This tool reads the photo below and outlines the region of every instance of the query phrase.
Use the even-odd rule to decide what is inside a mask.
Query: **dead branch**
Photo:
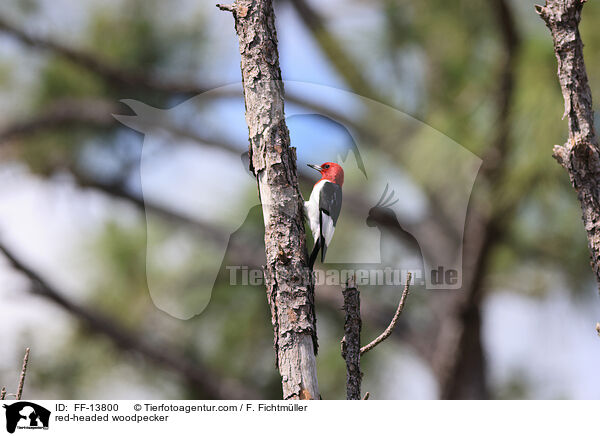
[[[390,336],[399,320],[401,314],[405,304],[406,299],[409,294],[410,283],[412,276],[410,272],[408,272],[406,281],[404,289],[402,293],[398,307],[392,320],[389,325],[384,332],[371,342],[360,349],[360,355],[363,355],[374,348],[385,340]]]
[[[579,26],[584,0],[547,0],[544,6],[537,5],[536,10],[550,31],[558,64],[558,75],[565,106],[564,117],[568,117],[569,139],[563,146],[554,145],[553,155],[560,165],[567,170],[572,185],[576,192],[582,208],[584,227],[587,233],[588,245],[592,259],[591,265],[600,288],[600,149],[594,128],[594,117],[591,92],[586,71],[583,52],[583,44],[579,31]]]
[[[346,363],[346,372],[347,376],[346,380],[347,400],[360,400],[362,375],[360,368],[360,358],[361,354],[360,341],[360,336],[362,323],[360,309],[360,293],[356,286],[353,276],[348,281],[343,291],[344,302],[343,309],[345,313],[344,336],[341,342],[341,354]]]
[[[22,393],[23,391],[26,374],[28,362],[29,360],[30,348],[26,348],[26,349],[23,361],[22,368],[19,380],[18,388],[16,396],[16,399],[19,400],[22,398]]]
[[[373,341],[364,347],[360,348],[360,336],[362,325],[360,309],[360,294],[353,277],[349,278],[343,290],[344,303],[343,308],[345,316],[344,330],[345,334],[341,342],[341,354],[346,363],[346,380],[347,400],[361,400],[361,392],[362,373],[360,367],[360,362],[362,355],[375,347],[389,337],[397,324],[409,293],[409,289],[411,278],[410,271],[407,275],[406,283],[396,312],[392,320],[384,332]],[[370,394],[367,392],[362,399],[367,400]]]
[[[27,348],[25,352],[21,373],[20,375],[18,387],[16,395],[16,400],[21,400],[26,374],[28,362],[29,360],[30,348]]]

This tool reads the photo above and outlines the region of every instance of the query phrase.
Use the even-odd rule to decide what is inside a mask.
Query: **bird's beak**
[[[312,164],[307,164],[307,166],[316,170],[320,172],[322,171],[322,168],[319,166]]]

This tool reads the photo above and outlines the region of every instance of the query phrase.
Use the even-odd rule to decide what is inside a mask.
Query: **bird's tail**
[[[321,262],[324,263],[326,253],[327,249],[327,245],[325,244],[325,240],[322,236],[320,239],[321,239]]]
[[[318,255],[318,253],[321,247],[321,238],[318,238],[314,245],[314,246],[309,259],[309,267],[312,271],[313,270],[314,264]]]

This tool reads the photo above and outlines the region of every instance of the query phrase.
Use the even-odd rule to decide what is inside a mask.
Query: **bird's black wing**
[[[319,208],[332,218],[334,225],[336,224],[341,211],[342,199],[342,189],[337,183],[326,182],[321,191]]]
[[[342,199],[342,189],[337,183],[326,182],[321,189],[319,205],[320,215],[319,214],[320,224],[320,233],[321,257],[321,262],[323,262],[326,254],[327,247],[333,235],[337,221],[341,211]]]

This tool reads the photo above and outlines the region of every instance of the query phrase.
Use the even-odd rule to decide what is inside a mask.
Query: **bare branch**
[[[587,233],[588,245],[592,260],[591,265],[596,277],[598,286],[600,287],[600,148],[594,128],[594,117],[591,94],[583,54],[583,44],[579,30],[579,26],[584,0],[547,0],[544,6],[536,6],[536,11],[545,22],[552,35],[554,49],[558,64],[558,76],[564,100],[565,109],[563,117],[568,117],[569,139],[563,146],[555,145],[553,154],[559,164],[567,170],[572,185],[576,192],[582,208],[584,227]]]
[[[207,398],[220,399],[250,399],[259,397],[258,393],[250,388],[239,384],[236,380],[224,378],[199,362],[191,362],[180,352],[172,348],[169,344],[163,343],[155,339],[149,340],[146,333],[142,336],[130,332],[116,321],[70,300],[62,293],[49,284],[30,268],[16,257],[5,245],[0,243],[0,250],[15,269],[28,277],[32,284],[31,292],[36,295],[41,296],[58,305],[75,317],[89,328],[92,332],[103,335],[110,339],[114,345],[123,350],[136,352],[154,363],[178,374]]]
[[[366,393],[362,399],[363,400],[368,400],[370,396],[370,392],[366,392]]]
[[[30,352],[30,348],[27,348],[24,356],[22,368],[19,381],[18,388],[16,396],[16,400],[21,400],[23,391],[26,374],[29,357]]]
[[[404,289],[402,293],[398,307],[394,316],[392,320],[389,325],[383,333],[370,343],[361,348],[360,351],[361,356],[371,350],[389,337],[397,324],[405,304],[406,299],[409,294],[409,290],[410,282],[412,278],[412,275],[409,271],[407,274],[407,278]]]
[[[348,279],[348,281],[343,291],[344,302],[343,309],[345,313],[344,336],[341,342],[341,354],[346,363],[346,370],[347,376],[346,380],[347,400],[360,400],[362,375],[360,368],[360,358],[361,354],[360,341],[361,326],[362,326],[360,310],[360,293],[356,286],[354,276]]]
[[[217,4],[216,6],[221,10],[230,12],[234,13],[235,12],[235,8],[233,4]]]

